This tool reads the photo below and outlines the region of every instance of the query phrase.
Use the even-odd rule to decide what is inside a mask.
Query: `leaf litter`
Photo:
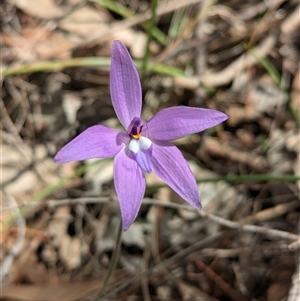
[[[105,300],[297,300],[299,296],[299,268],[295,257],[300,241],[281,238],[286,234],[299,234],[299,182],[274,181],[200,182],[204,179],[221,176],[263,174],[299,176],[299,71],[299,22],[297,1],[242,2],[227,0],[222,4],[198,1],[187,4],[161,0],[159,4],[156,26],[171,39],[166,46],[154,39],[150,44],[151,60],[184,70],[186,78],[151,73],[143,80],[144,106],[143,114],[148,118],[164,107],[182,105],[206,107],[223,111],[229,115],[228,123],[212,131],[193,135],[176,142],[188,161],[199,182],[205,213],[225,219],[222,223],[187,209],[182,199],[151,174],[147,178],[147,189],[143,205],[136,221],[124,237],[118,265]],[[1,106],[2,157],[1,229],[1,272],[3,300],[88,300],[101,288],[113,250],[119,214],[112,178],[112,161],[70,163],[60,166],[53,163],[53,157],[64,144],[93,124],[105,124],[115,128],[119,126],[111,106],[108,83],[108,67],[93,68],[89,66],[5,77],[3,83]],[[148,34],[139,23],[146,21],[150,5],[148,1],[116,1],[132,10],[140,21],[127,19],[94,1],[31,1],[7,0],[0,5],[5,20],[2,24],[2,66],[6,68],[47,60],[96,56],[109,58],[113,39],[120,39],[129,48],[134,59],[143,59]],[[33,197],[65,177],[72,177],[36,203]],[[73,177],[75,170],[83,166],[91,166],[80,177]],[[270,63],[280,76],[278,81],[264,63]],[[269,229],[283,232],[276,239],[268,234]],[[182,18],[180,23],[170,31],[178,15]],[[19,211],[23,214],[13,223],[9,222]],[[261,232],[251,232],[251,225],[260,227]]]

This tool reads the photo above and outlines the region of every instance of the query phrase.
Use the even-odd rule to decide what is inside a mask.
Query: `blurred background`
[[[298,300],[300,281],[298,263],[299,250],[300,126],[300,8],[298,0],[249,0],[141,0],[3,0],[1,4],[1,133],[1,224],[0,246],[2,300],[39,301],[107,300],[150,301],[293,301]],[[99,297],[115,246],[120,214],[113,182],[113,160],[89,160],[58,165],[52,160],[59,149],[89,126],[100,124],[121,130],[111,103],[109,89],[109,77],[111,46],[114,39],[121,40],[130,52],[140,73],[143,91],[143,119],[147,120],[160,109],[180,105],[216,109],[228,114],[229,120],[210,130],[175,141],[189,163],[198,182],[204,209],[198,213],[153,174],[147,175],[147,188],[144,201],[136,221],[123,236],[117,264],[104,295]]]

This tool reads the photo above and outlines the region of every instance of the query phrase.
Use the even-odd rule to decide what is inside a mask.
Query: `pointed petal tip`
[[[125,51],[126,53],[127,51],[127,50],[124,45],[123,45],[121,41],[117,40],[114,40],[112,46],[112,55],[116,53],[117,51],[119,54],[123,54],[121,53]]]
[[[122,227],[123,231],[127,231],[136,218],[138,214],[143,198],[145,190],[145,179],[142,170],[132,158],[128,157],[125,151],[120,151],[116,156],[114,162],[114,181],[115,187],[119,202],[122,219]]]
[[[115,156],[123,147],[122,143],[119,141],[122,137],[122,133],[118,131],[111,129],[101,125],[97,125],[90,127],[84,131],[60,149],[54,158],[54,161],[58,163],[64,163],[74,161],[80,161],[88,159],[97,158],[107,158]]]
[[[110,86],[111,97],[114,109],[118,118],[126,130],[135,116],[139,117],[141,115],[142,99],[142,94],[141,85],[138,72],[135,66],[130,54],[125,46],[119,41],[117,40],[112,43],[111,63]]]
[[[112,44],[113,49],[114,48],[118,47],[125,48],[125,47],[121,41],[119,40],[114,40]]]
[[[193,207],[199,210],[203,209],[202,208],[202,205],[200,199],[198,202],[193,205]]]
[[[197,183],[191,170],[188,164],[183,156],[177,147],[171,144],[166,144],[159,145],[155,144],[153,148],[152,165],[154,173],[160,178],[188,203],[193,207],[199,209],[201,208],[201,204],[199,192]]]
[[[70,159],[69,157],[65,155],[64,147],[60,149],[54,157],[53,160],[55,163],[59,163],[59,164],[63,163],[67,163],[73,161],[71,157]]]
[[[119,45],[123,46],[122,42],[119,40],[114,40],[112,44],[115,45]]]
[[[188,203],[193,207],[196,209],[200,210],[202,209],[202,205],[201,200],[199,195],[199,191],[198,189],[196,194],[196,190],[194,194],[193,193],[193,198],[188,198],[190,199],[184,198],[184,200]]]
[[[188,135],[196,133],[201,132],[207,129],[215,126],[227,120],[228,116],[222,112],[216,110],[210,109],[199,108],[182,106],[177,106],[163,109],[154,115],[147,123],[145,129],[146,134],[148,138],[158,141],[170,141],[178,139]]]
[[[223,113],[224,112],[216,111],[219,112],[219,117],[222,123],[223,122],[225,121],[229,118],[227,114]]]
[[[122,228],[123,232],[126,232],[130,227],[132,223],[131,224],[127,224],[123,222],[125,221],[122,221]]]
[[[73,158],[70,158],[64,154],[64,150],[63,148],[59,151],[58,152],[53,159],[54,162],[59,164],[66,163],[73,161],[76,161],[71,159]]]
[[[64,163],[62,162],[61,161],[59,157],[59,153],[57,153],[53,159],[54,162],[57,163]]]

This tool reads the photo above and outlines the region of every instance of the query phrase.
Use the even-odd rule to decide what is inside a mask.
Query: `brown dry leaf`
[[[145,225],[138,222],[136,222],[130,227],[130,231],[123,233],[122,242],[124,245],[133,246],[138,246],[141,250],[145,249],[146,245],[146,241],[144,233],[145,233],[146,227]]]
[[[93,168],[88,169],[85,175],[85,180],[90,184],[88,188],[88,192],[86,192],[90,195],[97,196],[101,194],[102,190],[103,184],[110,182],[113,178],[113,160],[109,159],[89,159],[88,161],[87,159],[87,164],[93,164],[94,162],[98,162],[97,166]]]
[[[28,148],[23,148],[21,152],[12,146],[3,144],[2,146],[2,162],[1,167],[3,172],[0,183],[5,185],[6,190],[10,192],[16,199],[20,195],[28,194],[29,195],[50,184],[52,184],[59,179],[57,172],[58,167],[51,158],[46,158],[47,152],[46,148],[42,145],[37,145],[35,148],[35,154]],[[27,168],[28,164],[32,163],[34,154],[35,156],[35,161],[38,161],[35,166],[35,170]]]
[[[170,286],[165,285],[161,285],[157,287],[156,288],[156,295],[158,296],[159,300],[164,301],[169,301],[171,299],[172,291]]]
[[[12,53],[18,58],[23,61],[33,61],[39,59],[43,60],[51,58],[65,58],[70,56],[70,50],[79,43],[83,43],[93,35],[98,32],[106,32],[109,28],[109,19],[107,15],[100,10],[96,10],[86,5],[76,8],[60,20],[57,24],[49,22],[34,28],[24,28],[20,30],[14,35],[3,33],[4,40],[6,44],[11,46]],[[12,0],[12,3],[30,15],[46,19],[50,19],[57,14],[62,17],[63,14],[57,13],[64,10],[58,6],[55,6],[53,1],[47,0],[36,2],[37,5],[32,5],[32,1],[26,0]],[[125,29],[115,34],[111,39],[121,39],[126,45],[130,46],[133,56],[139,58],[143,57],[147,38],[145,34],[131,29]],[[46,11],[49,6],[50,13],[45,18],[44,11]],[[40,15],[40,10],[44,13]]]
[[[224,217],[225,218],[229,217],[231,213],[235,211],[237,207],[243,201],[243,196],[232,186],[224,182],[207,182],[205,183],[200,183],[198,186],[201,193],[201,197],[203,208],[206,212]],[[163,187],[158,189],[156,196],[159,201],[182,204],[186,204],[186,202],[177,194],[168,187]],[[216,176],[216,174],[202,168],[193,161],[188,161],[190,167],[196,179],[212,178]],[[153,173],[146,175],[147,187],[151,187],[153,185],[166,185]],[[183,209],[179,209],[178,212],[184,221],[193,220],[198,214],[197,212],[187,211]],[[215,223],[212,223],[210,229],[213,234],[219,226]]]
[[[72,48],[76,43],[76,41],[65,34],[58,32],[54,31],[49,34],[48,38],[42,41],[39,41],[35,47],[35,51],[37,54],[37,58],[41,59],[56,58],[67,58],[70,56],[70,52]]]
[[[102,278],[93,279],[84,281],[68,283],[61,282],[56,284],[34,285],[9,285],[2,288],[2,297],[10,300],[29,301],[56,301],[60,300],[67,301],[79,300],[79,299],[92,294],[95,291],[101,287],[102,283]]]
[[[54,0],[38,0],[40,1],[32,0],[9,0],[11,4],[15,5],[18,8],[22,10],[31,16],[43,19],[47,19],[58,18],[64,15],[65,11],[63,8],[56,5]]]
[[[268,75],[260,77],[259,81],[254,81],[249,89],[248,101],[250,105],[253,109],[259,116],[264,113],[269,111],[276,106],[284,105],[288,100],[286,95],[272,80]]]
[[[16,268],[16,276],[17,274],[20,279],[22,277],[28,281],[28,282],[36,284],[40,284],[44,283],[51,282],[49,275],[49,272],[46,267],[43,263],[38,262],[38,258],[36,260],[29,263],[26,263],[26,266],[21,270],[20,270]]]
[[[31,240],[26,240],[19,255],[14,262],[9,273],[12,282],[16,282],[23,278],[32,281],[36,281],[40,282],[47,281],[47,273],[45,269],[41,266],[37,268],[38,259],[36,253],[36,251],[40,244],[41,243],[40,238],[34,238]],[[35,270],[35,272],[32,276],[31,272]]]
[[[44,26],[36,28],[26,28],[17,34],[21,36],[10,36],[4,33],[4,39],[7,44],[13,46],[12,50],[18,58],[26,61],[30,61],[38,59],[59,58],[69,57],[69,52],[75,45],[84,41],[96,32],[105,31],[108,27],[108,17],[101,11],[97,11],[87,6],[82,6],[69,13],[57,23],[57,28],[63,31],[54,31],[56,25],[49,23]],[[67,9],[56,6],[54,1],[50,0],[37,1],[31,0],[11,0],[14,5],[23,10],[28,14],[32,16],[47,19],[62,17]]]
[[[233,104],[227,109],[226,113],[227,113],[229,117],[228,120],[228,124],[231,126],[235,126],[241,122],[247,122],[252,120],[259,116],[252,110],[248,110],[242,107]]]
[[[133,58],[140,59],[144,57],[146,47],[147,39],[147,35],[143,32],[131,29],[132,28],[126,28],[116,32],[112,34],[112,40],[119,40],[125,45],[130,48],[130,52]]]
[[[59,256],[62,261],[67,266],[70,271],[79,267],[80,267],[81,263],[82,253],[86,253],[88,249],[87,245],[82,242],[79,237],[70,237],[68,234],[68,228],[69,224],[72,219],[72,216],[70,212],[71,207],[67,206],[64,206],[57,209],[48,227],[49,234],[53,240],[53,245],[57,247],[58,249]]]
[[[164,185],[164,182],[159,178],[158,177],[155,173],[150,173],[145,175],[147,186],[151,187],[152,186],[160,185]]]
[[[198,184],[201,197],[203,208],[205,212],[226,218],[231,218],[234,211],[235,213],[235,218],[239,219],[243,213],[242,210],[236,210],[244,206],[246,198],[233,186],[225,182],[207,182]],[[183,209],[178,209],[178,215],[167,216],[163,219],[166,221],[167,226],[166,228],[172,229],[171,233],[168,233],[168,238],[171,243],[175,245],[179,245],[188,241],[192,244],[193,238],[182,234],[188,229],[190,232],[191,227],[197,227],[198,230],[203,229],[212,235],[220,231],[220,225],[212,221],[207,221],[199,220],[199,213],[196,211],[191,211]],[[192,161],[188,161],[190,167],[196,179],[215,178],[217,174],[202,168]],[[164,193],[164,197],[163,202],[186,204],[184,200],[173,191],[169,191],[169,193]],[[153,207],[148,211],[147,219],[151,224],[155,223],[157,216],[157,208]],[[169,187],[159,188],[158,199],[160,199],[161,195],[160,190],[165,189],[171,190]],[[155,174],[150,177],[147,177],[147,184],[149,178],[151,178],[154,183],[160,183],[155,181]],[[175,231],[175,229],[180,229],[180,231]],[[194,221],[191,223],[188,221]]]
[[[77,237],[71,237],[68,235],[64,235],[61,240],[61,243],[59,247],[59,251],[60,259],[64,262],[68,269],[69,270],[73,270],[80,267],[81,265],[82,247],[80,239]]]
[[[286,148],[290,151],[292,151],[296,153],[296,154],[300,154],[300,132],[294,132],[292,131],[288,133],[288,137],[286,139]]]
[[[4,144],[1,145],[2,154],[2,158],[0,165],[2,171],[2,175],[0,178],[0,184],[4,185],[5,191],[13,196],[18,205],[23,204],[34,195],[39,192],[48,185],[54,184],[56,182],[60,179],[58,173],[58,166],[51,158],[47,158],[47,148],[43,145],[37,145],[34,147],[34,151],[32,150],[24,144],[19,148],[15,146]],[[1,222],[5,223],[5,220],[11,216],[11,211],[7,211],[3,213]],[[0,202],[1,207],[7,207],[7,202],[2,195]],[[30,165],[35,161],[34,168]]]
[[[69,56],[69,50],[75,45],[75,41],[69,37],[65,34],[51,30],[54,28],[46,27],[39,27],[37,28],[26,28],[18,32],[18,35],[9,35],[5,33],[3,35],[4,42],[11,47],[12,53],[18,58],[23,61],[33,61],[37,59],[46,59],[54,57],[59,57],[61,58]]]
[[[278,106],[284,105],[287,101],[287,98],[284,92],[277,87],[268,76],[263,76],[257,81],[251,81],[247,90],[247,98],[245,101],[245,106],[241,107],[237,105],[232,105],[228,108],[227,112],[229,116],[228,123],[232,126],[234,126],[241,122],[250,121],[254,120],[262,115],[266,112],[272,111]]]
[[[28,27],[17,31],[17,34],[11,35],[13,34],[8,34],[4,32],[2,34],[4,43],[10,47],[10,51],[14,54],[14,56],[24,61],[32,61],[38,57],[38,50],[37,45],[43,42],[49,38],[51,34],[51,29],[46,26],[42,26],[35,28]]]
[[[162,187],[158,188],[156,193],[154,197],[165,202],[169,202],[173,201],[172,198],[173,196],[170,187],[166,186],[167,187]],[[166,184],[153,172],[149,174],[145,174],[146,184],[147,182],[147,187],[156,186],[163,186]],[[181,203],[182,201],[183,200],[179,200],[178,203]]]
[[[83,6],[74,11],[70,14],[60,21],[58,25],[60,29],[67,31],[72,34],[80,37],[84,40],[88,38],[96,32],[104,31],[108,29],[108,21],[106,15],[87,6]]]
[[[218,301],[215,298],[206,294],[195,286],[189,285],[189,284],[182,281],[178,281],[178,288],[180,291],[182,295],[182,301]]]
[[[245,199],[243,195],[233,186],[225,182],[207,182],[198,184],[200,190],[202,203],[204,211],[208,213],[216,215],[226,219],[231,217],[233,212],[235,212],[235,218],[239,218],[242,212],[236,210],[245,204]],[[194,175],[196,179],[212,178],[216,176],[216,174],[210,171],[204,169],[199,166],[194,162],[189,162],[191,168]],[[207,223],[203,223],[203,227],[206,227],[208,233],[213,234],[219,231],[220,227],[217,223],[210,221],[205,222]]]
[[[298,134],[293,130],[288,131],[279,129],[273,129],[270,133],[270,137],[268,143],[270,147],[267,153],[267,158],[270,165],[272,174],[281,174],[290,173],[295,165],[290,159],[290,155],[284,150],[288,147],[290,151],[295,151],[299,154]]]
[[[267,300],[270,301],[279,301],[284,300],[288,293],[291,283],[291,279],[293,274],[294,266],[294,258],[292,257],[283,257],[281,262],[277,263],[273,268],[271,268],[269,272],[271,276],[271,285],[268,287],[267,292]]]
[[[65,93],[64,93],[62,101],[62,106],[64,113],[66,117],[67,122],[71,125],[75,123],[76,123],[77,117],[77,113],[79,109],[80,109],[82,105],[82,101],[80,97],[79,93],[73,92],[67,92]]]
[[[299,291],[300,283],[300,261],[298,258],[297,267],[295,270],[294,274],[292,278],[292,282],[289,291],[289,293],[287,301],[296,301],[300,299],[300,289]]]
[[[72,219],[72,216],[70,212],[71,208],[68,206],[64,206],[57,208],[57,209],[51,221],[48,226],[48,231],[50,236],[52,237],[53,243],[56,247],[59,247],[63,238],[63,236],[67,233],[68,227],[69,224]]]
[[[235,162],[238,162],[246,165],[258,171],[265,171],[268,166],[268,162],[264,157],[245,151],[240,150],[231,146],[220,143],[218,139],[210,137],[206,137],[204,144],[204,149],[210,154],[224,158],[227,158]],[[200,150],[203,151],[205,150]]]

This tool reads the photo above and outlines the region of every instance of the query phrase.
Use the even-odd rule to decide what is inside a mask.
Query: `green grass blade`
[[[148,21],[147,36],[147,40],[144,58],[143,57],[142,70],[142,76],[141,74],[142,79],[144,79],[148,64],[150,56],[150,45],[152,37],[151,33],[153,28],[155,27],[155,21],[157,4],[157,0],[152,0],[151,3],[151,18],[149,22]]]
[[[101,5],[111,11],[118,14],[123,17],[128,18],[129,18],[135,15],[135,13],[126,7],[114,1],[108,0],[92,0],[95,2]],[[166,45],[167,41],[167,37],[158,27],[154,26],[153,26],[150,31],[152,36],[160,42],[161,44]],[[148,22],[146,22],[141,24],[142,27],[147,30],[148,24]]]
[[[37,72],[53,72],[61,70],[66,68],[85,67],[110,67],[110,58],[92,57],[87,57],[85,58],[75,58],[64,60],[57,60],[37,62],[10,67],[4,68],[2,71],[2,76],[6,77],[9,76],[24,74],[29,74]],[[149,62],[147,66],[147,70],[153,72],[173,76],[185,76],[185,72],[178,68],[162,64],[158,64]],[[137,68],[142,68],[142,61],[135,61]]]
[[[268,58],[259,56],[254,49],[246,47],[247,51],[264,67],[271,77],[277,86],[280,87],[281,83],[281,76],[280,74],[275,67]]]

